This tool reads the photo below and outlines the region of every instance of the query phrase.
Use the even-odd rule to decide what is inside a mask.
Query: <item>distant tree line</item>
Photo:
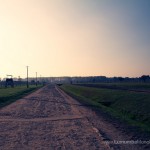
[[[21,86],[25,86],[27,84],[27,80],[25,77],[24,79],[19,77],[20,78],[12,78],[13,81],[10,82],[14,82],[12,84],[14,85],[12,86],[11,83],[6,83],[8,82],[8,78],[3,78],[2,80],[0,77],[0,87],[9,87]],[[36,81],[35,78],[29,78],[29,85],[36,85]],[[42,84],[46,83],[45,82],[44,80],[38,80],[37,83],[37,85]]]
[[[52,77],[46,78],[47,80],[47,82],[54,83],[68,83],[72,84],[81,83],[106,83],[121,82],[141,82],[150,83],[150,76],[148,75],[142,75],[142,76],[134,78],[124,77],[112,77],[100,76],[96,76],[80,77]]]
[[[142,75],[142,76],[134,78],[126,77],[112,77],[100,76],[96,76],[80,77],[43,77],[37,81],[38,84],[44,84],[49,83],[53,84],[57,83],[58,84],[67,83],[71,84],[84,83],[106,83],[123,82],[121,83],[126,82],[137,82],[150,83],[150,76],[148,75]],[[19,78],[13,78],[14,82],[14,86],[19,86],[26,85],[26,77],[25,79]],[[35,78],[29,78],[29,84],[31,85],[35,85],[36,83],[36,81]],[[6,79],[2,79],[4,80],[0,80],[0,86],[3,87],[5,86]]]

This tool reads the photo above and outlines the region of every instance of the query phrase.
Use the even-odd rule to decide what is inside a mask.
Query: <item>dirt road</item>
[[[148,145],[144,145],[140,146],[136,144],[117,144],[111,143],[113,141],[130,141],[133,137],[125,134],[117,129],[114,125],[107,122],[103,117],[97,116],[95,112],[88,108],[82,105],[75,100],[71,98],[61,91],[55,86],[49,85],[35,92],[24,98],[17,101],[10,105],[5,107],[0,110],[0,150],[91,150],[128,149],[132,150],[144,149],[148,149]],[[106,141],[111,141],[109,143]]]

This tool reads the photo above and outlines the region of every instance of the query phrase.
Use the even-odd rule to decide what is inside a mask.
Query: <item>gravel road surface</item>
[[[115,144],[111,141],[120,141],[131,140],[133,137],[122,132],[117,129],[114,125],[107,122],[103,117],[97,116],[95,112],[88,107],[84,106],[78,102],[67,95],[57,87],[53,85],[48,85],[29,95],[1,109],[0,110],[0,150],[108,150],[113,149],[120,150],[128,150],[149,149],[148,145],[126,144]]]

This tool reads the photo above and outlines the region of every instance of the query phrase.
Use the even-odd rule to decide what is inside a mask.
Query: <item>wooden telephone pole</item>
[[[29,88],[28,76],[28,67],[30,66],[27,66],[27,88]]]
[[[36,87],[37,85],[37,71],[36,73]]]

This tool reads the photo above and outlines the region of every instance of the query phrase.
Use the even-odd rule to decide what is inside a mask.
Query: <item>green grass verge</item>
[[[0,107],[2,107],[7,105],[25,96],[38,89],[41,87],[43,86],[36,86],[38,87],[32,86],[31,86],[28,88],[25,87],[27,86],[19,86],[21,87],[17,86],[19,87],[9,88],[0,88]]]
[[[148,93],[142,93],[127,91],[116,90],[110,89],[105,89],[88,87],[73,85],[62,85],[61,88],[63,90],[67,93],[80,101],[85,104],[89,104],[93,106],[95,106],[104,111],[107,112],[113,116],[125,121],[126,121],[131,125],[139,127],[143,130],[146,131],[150,132],[150,94]]]

